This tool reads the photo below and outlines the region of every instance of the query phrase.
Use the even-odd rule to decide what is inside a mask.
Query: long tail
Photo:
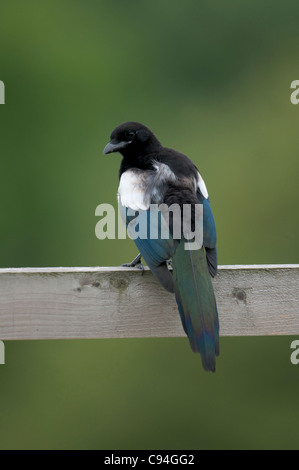
[[[186,240],[182,239],[177,248],[173,258],[173,269],[176,299],[183,327],[189,339],[191,347],[194,352],[199,352],[201,356],[203,368],[208,371],[215,371],[216,362],[216,358],[219,354],[219,325],[217,308],[215,297],[207,263],[205,251],[203,247],[199,250],[191,250]]]

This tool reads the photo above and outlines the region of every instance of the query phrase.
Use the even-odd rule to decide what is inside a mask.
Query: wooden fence
[[[83,267],[79,268],[28,268],[0,269],[0,340],[84,338],[162,337],[184,336],[175,301],[174,296],[163,290],[146,267],[143,276],[138,269],[119,267]],[[259,335],[299,335],[299,264],[295,265],[252,265],[220,266],[219,273],[213,281],[218,306],[222,336]]]

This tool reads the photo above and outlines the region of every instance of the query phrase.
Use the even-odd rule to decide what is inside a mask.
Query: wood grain
[[[184,336],[175,302],[174,296],[163,290],[147,268],[143,274],[137,269],[119,267],[115,268],[87,267],[89,268],[26,268],[0,269],[0,340],[87,338],[171,337]],[[250,266],[220,266],[218,275],[213,281],[218,306],[222,336],[259,335],[299,335],[299,265],[252,265]]]

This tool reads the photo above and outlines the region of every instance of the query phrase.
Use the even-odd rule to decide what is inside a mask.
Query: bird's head
[[[142,152],[146,149],[148,149],[157,145],[160,145],[159,142],[151,131],[145,126],[137,122],[127,122],[122,124],[115,128],[111,134],[110,138],[110,142],[105,146],[103,153],[107,154],[115,152],[120,152],[123,156],[136,154]]]

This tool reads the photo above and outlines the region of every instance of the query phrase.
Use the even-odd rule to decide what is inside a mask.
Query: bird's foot
[[[166,261],[168,269],[173,269],[173,266],[172,259],[170,259]]]
[[[144,268],[144,267],[141,261],[141,255],[140,253],[129,263],[125,263],[120,266],[125,267],[135,267],[141,270],[143,276]]]

